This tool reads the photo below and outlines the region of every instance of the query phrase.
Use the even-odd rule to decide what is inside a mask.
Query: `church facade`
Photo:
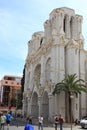
[[[28,54],[26,59],[25,68],[25,80],[23,98],[23,113],[27,115],[31,115],[36,118],[40,115],[43,115],[44,118],[48,118],[52,120],[54,115],[57,114],[62,114],[65,119],[67,117],[66,112],[65,93],[63,92],[57,95],[53,96],[52,93],[56,83],[61,82],[64,78],[65,75],[69,74],[73,74],[77,73],[78,78],[84,79],[87,84],[87,52],[84,48],[84,39],[82,33],[82,24],[83,18],[81,15],[75,14],[75,10],[65,7],[61,7],[63,8],[58,8],[53,10],[49,15],[49,19],[44,22],[44,32],[36,32],[32,35],[32,39],[28,42]],[[82,92],[81,95],[74,95],[74,97],[72,100],[72,109],[73,119],[79,118],[87,114],[87,96],[86,94]]]

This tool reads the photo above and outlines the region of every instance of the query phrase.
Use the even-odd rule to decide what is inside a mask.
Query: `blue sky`
[[[0,0],[0,80],[2,79],[4,75],[15,75],[22,76],[25,62],[28,50],[27,42],[31,39],[33,33],[36,32],[45,30],[43,25],[44,23],[49,17],[50,12],[55,8],[66,7],[68,7],[74,9],[76,14],[82,15],[83,17],[83,34],[85,41],[85,49],[87,49],[87,7],[87,1],[85,0],[78,0],[80,1],[72,0]]]

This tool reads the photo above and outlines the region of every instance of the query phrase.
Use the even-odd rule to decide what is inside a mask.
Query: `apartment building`
[[[16,107],[16,102],[18,97],[18,93],[19,95],[21,91],[21,77],[19,76],[5,75],[0,82],[0,102],[1,106],[10,107],[11,106],[12,107]]]

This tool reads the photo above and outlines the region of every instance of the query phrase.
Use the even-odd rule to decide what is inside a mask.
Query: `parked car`
[[[87,128],[87,117],[84,118],[80,120],[80,124],[82,128]]]

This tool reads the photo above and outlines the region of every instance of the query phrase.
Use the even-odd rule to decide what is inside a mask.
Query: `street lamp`
[[[72,99],[74,98],[74,94],[72,93],[70,94],[71,104],[71,111],[70,109],[71,113],[70,111],[71,118],[70,116],[71,122],[71,130],[72,130]]]

